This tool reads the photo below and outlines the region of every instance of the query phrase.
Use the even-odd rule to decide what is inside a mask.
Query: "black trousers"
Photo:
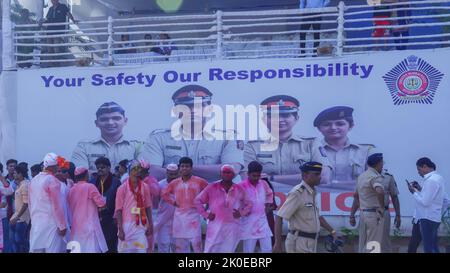
[[[412,232],[408,247],[408,253],[416,253],[419,246],[422,240],[421,232],[419,223],[413,223]]]
[[[318,23],[312,23],[302,24],[300,28],[301,31],[305,31],[310,30],[311,26],[314,31],[319,31],[321,28],[321,24],[320,22],[322,19],[321,15],[316,17],[301,19],[302,22],[309,21],[314,21]],[[301,54],[305,54],[305,44],[306,32],[302,32],[304,33],[300,33],[300,44]],[[320,33],[318,32],[313,33],[314,39],[314,53],[316,53],[320,43],[319,38],[320,40]],[[311,15],[313,14],[305,14],[305,16]]]

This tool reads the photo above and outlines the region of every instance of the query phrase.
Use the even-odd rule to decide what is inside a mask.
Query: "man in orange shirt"
[[[173,221],[173,236],[175,243],[175,252],[180,253],[189,253],[191,244],[195,253],[202,253],[201,226],[201,217],[195,206],[194,201],[195,197],[209,184],[205,179],[192,175],[193,160],[188,157],[182,157],[179,161],[179,169],[181,177],[176,179],[168,185],[168,186],[162,193],[162,197],[166,202],[175,206],[175,209]]]

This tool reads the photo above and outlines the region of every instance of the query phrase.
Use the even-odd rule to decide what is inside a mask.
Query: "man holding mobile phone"
[[[424,178],[422,189],[415,180],[414,182],[408,183],[408,190],[412,193],[416,203],[416,206],[414,214],[414,219],[419,224],[421,236],[423,240],[424,253],[439,253],[438,244],[438,239],[437,235],[439,226],[441,221],[442,208],[444,200],[445,190],[443,177],[436,172],[436,166],[429,158],[423,157],[416,162],[416,165],[419,175]]]

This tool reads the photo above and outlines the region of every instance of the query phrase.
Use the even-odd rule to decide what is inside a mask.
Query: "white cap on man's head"
[[[57,158],[58,156],[54,153],[50,153],[46,154],[43,160],[44,169],[45,168],[52,166],[56,166],[57,164]]]
[[[232,171],[233,173],[237,173],[236,172],[233,166],[229,164],[223,164],[225,165],[221,166],[221,170],[220,168],[221,172],[222,172],[226,170]]]
[[[178,166],[176,164],[172,163],[171,163],[166,166],[166,170],[173,171],[174,171],[178,170]]]

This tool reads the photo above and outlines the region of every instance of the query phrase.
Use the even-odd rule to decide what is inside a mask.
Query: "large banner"
[[[448,52],[444,49],[440,51],[409,51],[350,56],[339,58],[244,60],[156,64],[132,67],[53,68],[17,71],[17,159],[38,164],[47,152],[53,151],[95,171],[95,158],[107,155],[115,165],[121,160],[142,157],[157,167],[162,167],[186,155],[193,157],[195,165],[216,165],[232,163],[245,167],[252,160],[260,161],[266,174],[273,179],[278,202],[283,202],[288,191],[300,181],[299,166],[306,161],[318,161],[327,166],[327,177],[319,187],[319,198],[322,215],[349,215],[356,177],[365,170],[367,156],[375,151],[383,152],[386,171],[393,175],[399,188],[402,216],[411,216],[413,212],[413,200],[405,185],[405,179],[421,181],[415,165],[417,159],[424,156],[430,157],[437,165],[437,169],[445,178],[450,178],[450,160],[447,154],[450,150],[450,93]],[[202,116],[203,125],[211,130],[200,135],[222,132],[212,137],[192,140],[178,131],[177,120],[180,114],[173,105],[201,96],[200,106],[214,105],[214,123],[203,124],[208,117]],[[273,105],[279,106],[279,141],[273,150],[264,148],[263,134],[253,134],[266,126],[270,113],[266,110]],[[243,118],[238,112],[238,107],[248,110]],[[188,85],[192,86],[174,96],[175,91]],[[219,172],[205,174],[213,181]],[[117,109],[116,114],[104,111],[107,107]],[[251,124],[253,115],[257,115],[256,123]]]

